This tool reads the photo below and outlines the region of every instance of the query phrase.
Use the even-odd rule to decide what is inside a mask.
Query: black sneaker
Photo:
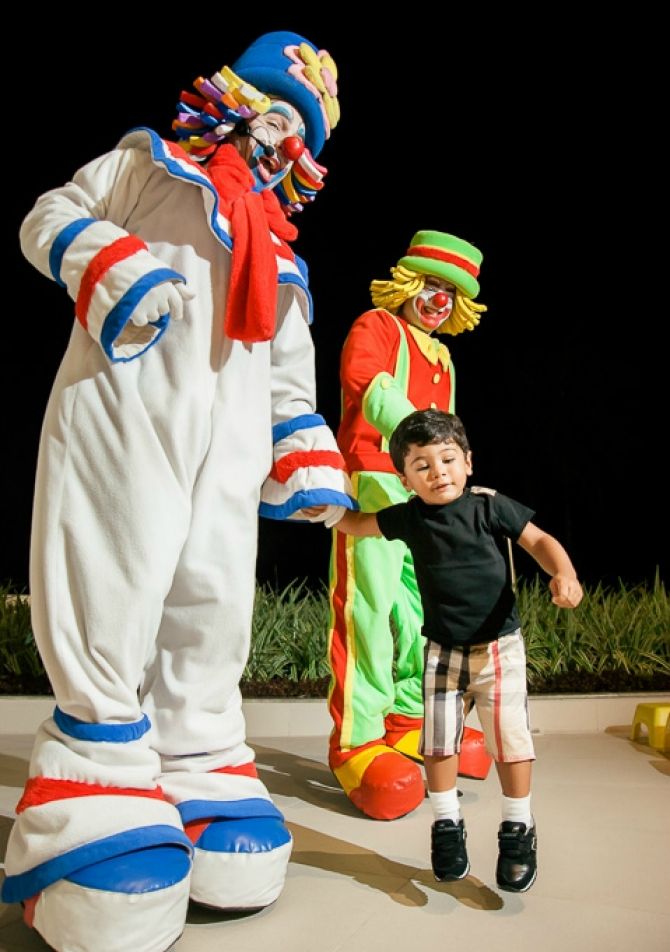
[[[435,877],[438,881],[453,881],[462,879],[469,873],[470,866],[465,843],[466,835],[463,818],[457,824],[447,818],[433,822],[431,833],[431,856],[432,866]]]
[[[528,827],[522,822],[502,821],[498,833],[499,853],[496,871],[496,880],[500,889],[512,892],[525,892],[531,887],[537,877],[537,839],[535,825]]]

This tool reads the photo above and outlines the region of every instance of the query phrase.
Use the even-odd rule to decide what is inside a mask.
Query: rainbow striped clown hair
[[[384,308],[394,314],[398,312],[404,303],[418,294],[424,289],[426,275],[431,275],[448,281],[457,288],[452,312],[448,318],[438,329],[439,334],[455,335],[467,330],[474,330],[487,306],[474,301],[480,290],[477,279],[483,256],[479,250],[469,243],[450,234],[434,231],[418,231],[412,239],[408,251],[391,270],[392,280],[372,280],[370,287],[373,306]]]
[[[182,146],[195,160],[204,162],[233,131],[241,120],[247,121],[267,112],[274,97],[290,103],[302,114],[306,126],[305,150],[274,190],[288,214],[302,209],[305,203],[311,202],[322,188],[327,169],[314,160],[340,117],[337,93],[337,68],[331,56],[297,34],[282,31],[263,35],[255,41],[230,68],[225,66],[208,80],[200,77],[193,84],[196,92],[182,91],[172,126]]]

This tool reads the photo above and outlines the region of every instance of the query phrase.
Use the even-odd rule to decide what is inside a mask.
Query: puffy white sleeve
[[[359,508],[352,494],[351,484],[333,434],[322,416],[316,413],[314,346],[309,328],[294,289],[280,286],[279,291],[277,332],[272,343],[272,382],[273,468],[262,489],[260,515],[275,519],[304,519],[300,511],[304,507],[327,506],[325,513],[308,521],[324,521],[333,515],[335,507]]]
[[[143,241],[122,226],[136,203],[152,166],[149,156],[137,149],[116,149],[83,166],[65,186],[43,193],[23,222],[20,232],[21,247],[25,256],[40,272],[65,288],[75,304],[75,317],[103,349],[111,361],[128,360],[138,356],[158,340],[167,327],[169,313],[141,328],[135,328],[130,318],[154,288],[168,282],[184,282],[185,278],[152,255]]]

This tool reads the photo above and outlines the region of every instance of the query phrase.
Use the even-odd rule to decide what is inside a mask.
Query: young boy
[[[422,744],[429,794],[434,813],[431,856],[434,875],[439,882],[462,879],[469,871],[464,822],[460,814],[457,786],[458,759],[466,714],[475,703],[489,751],[496,763],[503,793],[496,880],[501,889],[519,893],[529,889],[537,876],[536,830],[530,804],[531,763],[535,756],[528,718],[524,644],[504,551],[507,536],[518,542],[551,577],[549,585],[555,605],[574,609],[583,596],[572,562],[559,542],[529,521],[534,511],[490,489],[465,486],[472,472],[471,451],[459,417],[435,409],[412,412],[393,430],[389,452],[405,487],[416,494],[407,501],[375,513],[347,512],[337,524],[337,529],[352,536],[383,536],[389,540],[401,539],[411,549],[424,609],[425,665],[423,685],[424,717]]]

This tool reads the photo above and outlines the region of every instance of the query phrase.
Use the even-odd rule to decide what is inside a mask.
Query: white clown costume
[[[25,790],[8,846],[3,900],[24,902],[26,918],[56,950],[163,952],[183,930],[188,898],[221,909],[259,908],[275,901],[282,888],[291,848],[290,833],[256,773],[253,751],[246,745],[239,684],[248,653],[254,594],[258,511],[275,518],[299,518],[302,506],[355,506],[333,435],[315,410],[314,353],[310,334],[311,302],[302,264],[273,233],[273,274],[255,277],[276,292],[272,330],[245,339],[228,335],[225,324],[241,205],[227,207],[202,161],[233,142],[263,138],[252,122],[269,107],[263,92],[297,109],[305,144],[316,155],[335,122],[335,69],[331,58],[294,33],[261,36],[234,66],[199,84],[202,100],[219,106],[219,123],[192,134],[199,112],[192,93],[176,126],[185,147],[164,141],[150,130],[134,130],[111,152],[80,169],[69,184],[42,196],[22,226],[22,248],[34,266],[63,285],[75,303],[77,320],[46,411],[39,454],[31,555],[33,629],[57,699],[54,714],[38,731]],[[273,189],[286,169],[299,173],[282,180],[282,199],[294,209],[314,196],[324,172],[300,142],[284,149],[301,162],[274,150]],[[256,175],[256,188],[243,190],[256,200],[265,182]]]

